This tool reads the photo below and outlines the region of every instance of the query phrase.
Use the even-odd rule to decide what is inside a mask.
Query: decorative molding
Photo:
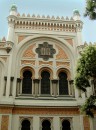
[[[0,114],[12,114],[12,107],[0,107]]]
[[[35,65],[35,61],[31,60],[21,60],[21,65],[24,64],[22,65],[26,64],[30,64]]]
[[[60,61],[56,62],[56,66],[65,66],[69,67],[70,66],[70,62],[58,62]]]
[[[71,115],[76,115],[80,114],[80,112],[78,108],[14,108],[13,110],[13,114],[42,114],[40,115],[47,114],[47,115],[50,114],[58,114]]]
[[[53,61],[46,62],[40,61],[39,60],[39,65],[45,64],[48,65],[46,64],[51,65],[53,64]]]

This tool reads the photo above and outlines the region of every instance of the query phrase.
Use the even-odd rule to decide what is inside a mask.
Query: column
[[[35,97],[39,96],[39,81],[41,80],[37,79],[34,79],[34,81],[33,79],[34,84],[33,88],[34,86],[33,90],[34,92],[33,93]]]
[[[20,95],[20,89],[21,85],[20,87],[21,83],[21,79],[19,78],[17,78],[17,82],[16,91],[16,96]]]
[[[5,83],[4,82],[4,87],[3,96],[6,96],[6,87],[7,81],[7,77],[5,75],[4,79]]]
[[[69,95],[75,96],[74,87],[74,81],[72,80],[69,81],[70,89],[69,87],[70,91]]]
[[[58,84],[58,80],[57,79],[53,79],[55,80],[52,80],[52,96],[57,97],[58,93],[58,87],[57,89]]]
[[[14,77],[10,77],[11,82],[10,85],[10,92],[9,96],[12,96],[13,84]]]

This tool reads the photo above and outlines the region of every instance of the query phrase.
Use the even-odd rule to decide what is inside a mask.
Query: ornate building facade
[[[17,13],[17,8],[14,4],[11,8],[10,13],[8,17],[8,32],[7,39],[3,38],[0,42],[0,126],[1,130],[95,130],[96,128],[95,124],[95,120],[91,119],[84,115],[80,114],[80,107],[84,102],[85,100],[92,92],[91,88],[88,88],[86,95],[75,88],[74,84],[75,70],[77,60],[79,56],[80,49],[83,45],[82,40],[82,30],[83,24],[80,18],[80,13],[76,10],[74,11],[72,18],[65,17],[67,19],[51,16],[53,17],[47,16],[37,16],[28,14],[27,16]]]

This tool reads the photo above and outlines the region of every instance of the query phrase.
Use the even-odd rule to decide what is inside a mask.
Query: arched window
[[[22,93],[25,94],[31,94],[32,92],[32,74],[29,70],[25,70],[27,71],[24,71],[23,76],[22,89]]]
[[[59,75],[59,95],[68,95],[68,87],[67,74],[64,72],[60,72]]]
[[[30,130],[30,121],[28,120],[24,120],[22,123],[21,130]]]
[[[45,119],[42,123],[42,130],[51,130],[51,125],[50,121],[46,120]]]
[[[41,74],[41,94],[50,94],[50,76],[49,72],[45,71],[44,70]]]
[[[71,130],[70,126],[70,122],[68,120],[64,120],[62,123],[62,130]]]

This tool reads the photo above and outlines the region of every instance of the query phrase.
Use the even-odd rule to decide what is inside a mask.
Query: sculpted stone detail
[[[2,115],[1,128],[1,130],[8,130],[9,120],[9,116],[7,115]]]
[[[56,66],[68,66],[69,68],[70,64],[69,62],[68,62],[56,62]]]
[[[36,55],[33,51],[33,49],[35,45],[34,43],[33,45],[29,46],[25,51],[23,54],[23,57],[26,58],[26,57],[29,58],[35,58],[35,54]]]
[[[4,48],[5,44],[5,42],[1,43],[0,44],[0,48]]]
[[[21,64],[30,64],[35,65],[35,61],[29,60],[21,60]]]
[[[52,61],[46,62],[41,61],[40,60],[39,65],[45,64],[52,65],[54,63]]]
[[[90,130],[90,125],[89,118],[86,116],[83,117],[84,130]]]
[[[58,54],[56,55],[56,59],[68,59],[68,56],[67,55],[62,48],[56,45],[56,46],[58,49]]]
[[[39,44],[39,46],[40,47],[36,48],[36,52],[38,53],[38,57],[41,58],[43,58],[43,60],[48,60],[49,58],[53,58],[53,54],[57,53],[56,52],[56,51],[53,47],[53,45],[51,45],[46,42],[42,43],[44,44]]]

